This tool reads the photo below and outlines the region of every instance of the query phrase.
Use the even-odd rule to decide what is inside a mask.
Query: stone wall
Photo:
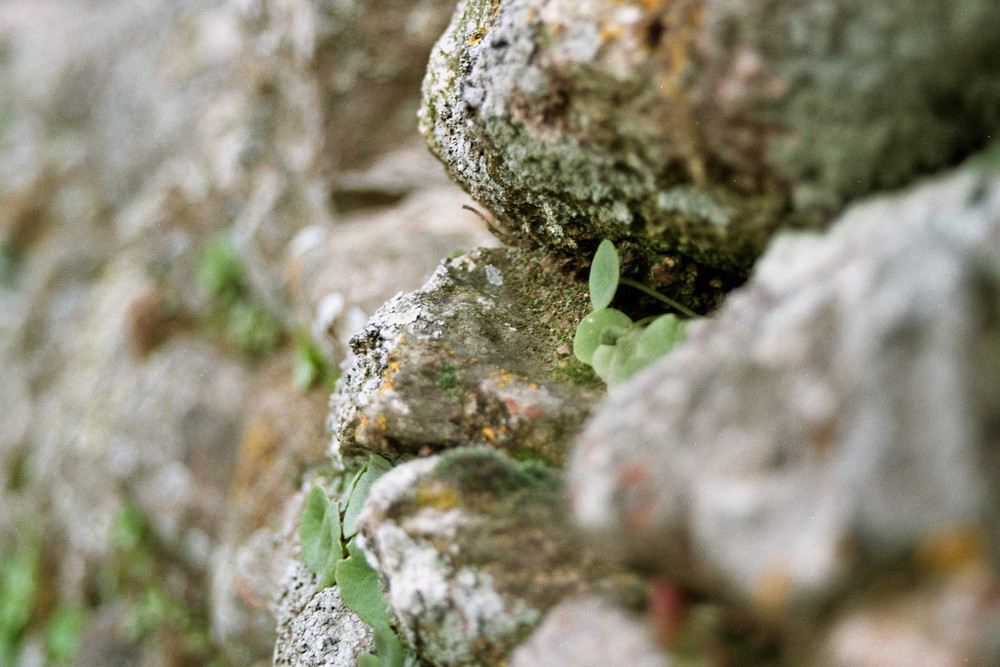
[[[240,0],[120,2],[0,2],[0,509],[0,642],[0,664],[465,665],[760,664],[935,665],[1000,663],[997,524],[999,444],[1000,152],[991,140],[1000,122],[1000,10],[986,0],[761,3],[636,0]],[[602,238],[618,246],[623,275],[698,312],[681,344],[630,380],[610,388],[572,353],[575,327],[589,313],[588,264]],[[372,454],[391,465],[344,521],[352,564],[374,568],[369,600],[390,623],[374,629],[346,581],[323,589],[303,560],[299,529],[306,495],[315,484],[345,503]],[[621,288],[611,304],[637,320],[665,308],[642,292]]]

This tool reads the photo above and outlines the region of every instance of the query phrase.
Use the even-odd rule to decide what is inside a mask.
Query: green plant
[[[227,342],[247,356],[262,356],[276,348],[281,342],[284,333],[280,321],[262,305],[254,299],[243,263],[229,237],[224,234],[207,245],[202,252],[198,267],[199,282],[210,297],[213,311],[209,318],[211,326],[221,331]]]
[[[665,303],[688,317],[698,317],[694,312],[673,300],[635,281],[621,276],[618,253],[610,240],[603,240],[597,249],[591,267],[589,279],[590,297],[594,310],[581,321],[576,330],[573,345],[574,355],[581,361],[592,366],[596,373],[610,386],[623,382],[640,370],[668,352],[683,339],[687,322],[670,313],[634,321],[623,312],[609,307],[620,284],[628,285]]]
[[[197,578],[187,579],[169,563],[169,557],[164,551],[149,520],[135,504],[125,500],[117,513],[109,534],[112,557],[99,575],[102,583],[100,595],[103,605],[112,601],[123,608],[119,629],[123,636],[131,642],[144,643],[168,643],[177,650],[179,664],[220,664],[209,634],[208,610],[203,583]],[[166,568],[175,576],[164,577]]]
[[[327,360],[311,337],[304,333],[300,333],[295,340],[294,373],[294,384],[299,390],[304,392],[317,385],[331,392],[339,376],[337,371]]]
[[[0,664],[14,664],[22,638],[37,604],[40,569],[40,556],[41,552],[40,539],[37,535],[29,535],[19,540],[15,550],[11,553],[4,554],[0,563]]]
[[[76,654],[78,644],[87,620],[87,611],[80,606],[63,604],[57,607],[48,618],[45,628],[45,643],[46,651],[51,662],[60,664],[69,662]]]
[[[374,481],[390,468],[389,461],[373,454],[345,487],[340,498],[329,499],[325,489],[318,485],[309,490],[300,525],[301,554],[306,565],[317,578],[317,585],[321,590],[334,584],[338,585],[344,604],[375,629],[377,655],[367,654],[359,658],[359,666],[403,667],[407,660],[415,660],[407,655],[392,629],[387,603],[378,585],[378,575],[367,562],[356,541],[357,529],[356,522]]]

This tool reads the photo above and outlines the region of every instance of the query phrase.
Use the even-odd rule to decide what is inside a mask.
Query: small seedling
[[[314,486],[307,497],[300,526],[300,537],[302,557],[309,570],[317,576],[317,585],[320,590],[335,584],[339,587],[344,604],[375,629],[377,656],[369,654],[360,657],[358,665],[380,667],[404,667],[406,660],[415,661],[405,651],[392,629],[387,603],[378,585],[378,575],[367,562],[356,541],[357,527],[356,523],[374,481],[390,468],[389,461],[373,454],[367,463],[348,483],[341,498],[330,499],[322,487]]]
[[[689,317],[697,317],[694,312],[673,300],[633,280],[621,277],[619,256],[612,242],[605,239],[599,246],[592,262],[589,279],[590,297],[594,310],[581,321],[576,330],[573,345],[574,355],[581,361],[592,366],[597,374],[610,386],[624,382],[640,370],[668,352],[683,340],[687,322],[670,313],[646,318],[635,322],[626,314],[609,306],[620,284],[628,285],[656,298]]]

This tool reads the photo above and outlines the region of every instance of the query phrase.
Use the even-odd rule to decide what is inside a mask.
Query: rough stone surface
[[[454,177],[514,235],[532,237],[558,249],[591,248],[602,238],[645,237],[656,255],[678,250],[703,262],[743,272],[779,226],[823,223],[848,200],[872,191],[902,185],[918,174],[950,164],[987,140],[1000,123],[1000,9],[988,0],[914,2],[754,2],[682,1],[613,2],[609,0],[463,0],[432,54],[425,83],[420,130]]]
[[[422,289],[394,297],[380,309],[351,343],[358,360],[344,376],[334,397],[331,418],[333,456],[338,459],[368,450],[393,456],[426,453],[460,445],[482,443],[559,461],[564,457],[567,440],[579,429],[600,383],[569,354],[573,330],[589,306],[585,287],[541,254],[517,249],[477,250],[442,264]]]
[[[389,608],[405,639],[435,665],[502,665],[508,650],[534,627],[546,609],[563,597],[586,590],[587,556],[565,531],[556,478],[536,464],[519,464],[488,448],[461,449],[399,465],[376,481],[358,523],[365,556],[384,582]]]
[[[750,606],[756,613],[801,627],[809,620],[790,611],[867,586],[912,566],[922,553],[941,553],[944,563],[989,562],[996,557],[998,430],[997,302],[1000,249],[1000,177],[980,164],[897,196],[881,198],[851,208],[827,234],[797,233],[776,238],[746,287],[731,295],[716,317],[691,326],[687,343],[608,397],[576,445],[567,472],[578,523],[601,545],[619,548],[621,557],[663,572],[688,585]]]
[[[273,664],[300,667],[355,667],[360,654],[374,651],[375,647],[372,629],[345,606],[337,587],[330,587],[320,591],[316,590],[314,575],[300,562],[290,562],[288,572],[282,582],[282,595],[278,602],[277,622],[279,633],[275,646]]]
[[[325,347],[329,358],[341,361],[348,355],[348,339],[360,330],[369,315],[397,292],[413,290],[428,279],[442,258],[477,247],[496,245],[496,241],[476,214],[462,208],[472,201],[444,177],[434,159],[421,147],[421,158],[413,155],[413,147],[390,154],[370,169],[353,171],[346,180],[357,197],[399,199],[391,206],[359,208],[343,216],[340,224],[331,227],[313,226],[303,229],[290,243],[284,271],[284,291],[290,295],[294,321],[308,328],[314,340]]]
[[[622,610],[594,595],[566,600],[550,610],[544,620],[530,637],[512,653],[511,667],[604,667],[611,665],[627,665],[637,667],[668,667],[673,663],[666,654],[658,648],[652,639],[648,627]]]

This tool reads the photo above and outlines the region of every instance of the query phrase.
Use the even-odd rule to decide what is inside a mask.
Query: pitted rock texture
[[[1000,123],[1000,8],[988,0],[777,2],[557,0],[461,0],[448,29],[433,50],[425,82],[420,131],[452,175],[513,234],[568,249],[593,247],[601,239],[643,238],[655,256],[678,250],[701,262],[743,272],[775,229],[784,226],[823,224],[851,198],[911,181],[915,175],[947,165],[986,141]]]
[[[300,561],[288,561],[288,570],[282,582],[282,593],[277,602],[276,620],[279,630],[272,663],[277,666],[302,667],[355,667],[360,654],[374,651],[375,645],[372,629],[344,604],[337,587],[331,587],[317,592],[314,577]]]
[[[903,195],[877,199],[850,209],[827,234],[790,233],[775,240],[746,287],[732,294],[716,318],[691,325],[687,342],[605,400],[575,447],[567,472],[573,506],[580,525],[598,544],[620,549],[620,556],[794,625],[806,622],[788,610],[850,592],[908,567],[922,573],[995,563],[997,526],[1000,381],[998,313],[1000,285],[1000,177],[971,167]],[[935,566],[921,566],[921,553],[940,553]]]
[[[434,665],[502,665],[510,648],[527,635],[546,610],[561,599],[587,590],[587,572],[593,561],[567,533],[556,476],[537,464],[518,464],[495,450],[482,447],[461,449],[399,465],[376,481],[358,523],[365,556],[384,582],[389,608],[407,642]]]
[[[442,263],[423,289],[391,298],[351,342],[357,360],[342,379],[332,400],[333,457],[344,458],[372,451],[396,458],[477,443],[538,455],[550,461],[562,461],[569,440],[578,430],[598,394],[599,380],[571,356],[569,345],[575,327],[589,307],[586,288],[541,253],[507,248],[479,250]]]

